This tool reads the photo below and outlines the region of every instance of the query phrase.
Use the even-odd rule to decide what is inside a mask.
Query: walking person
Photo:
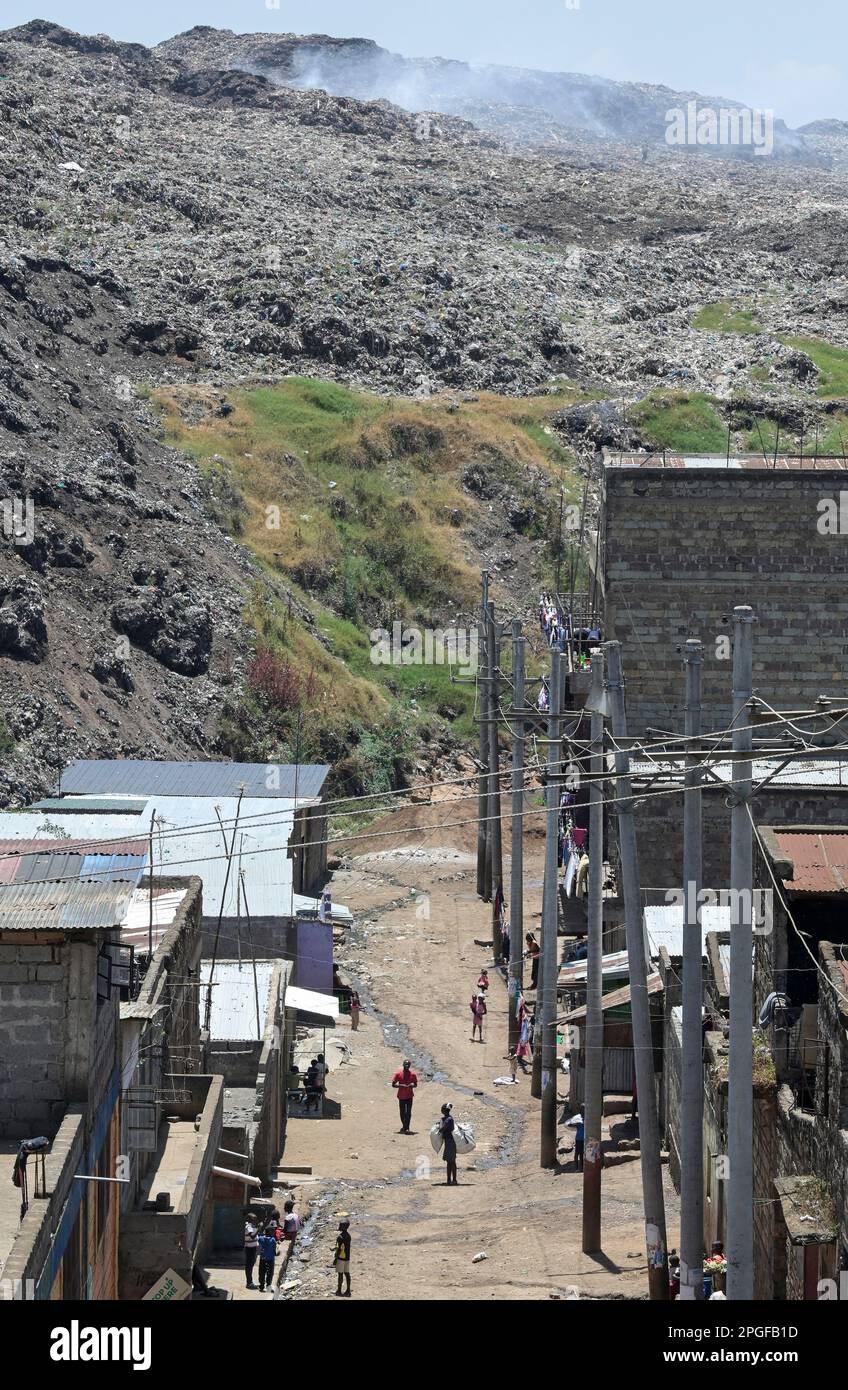
[[[247,1289],[253,1289],[257,1287],[253,1279],[253,1273],[259,1251],[258,1234],[258,1225],[252,1215],[246,1219],[244,1231],[244,1263]]]
[[[350,997],[350,1003],[351,1031],[357,1031],[359,1027],[359,1019],[361,1004],[359,996],[357,992],[353,990]]]
[[[477,984],[478,991],[484,995],[488,992],[489,984],[488,971],[482,968]]]
[[[396,1072],[392,1079],[392,1086],[397,1092],[401,1124],[401,1133],[410,1134],[410,1129],[413,1099],[418,1083],[417,1075],[411,1068],[410,1060],[404,1060],[402,1070]]]
[[[274,1269],[277,1252],[276,1232],[269,1224],[264,1233],[258,1236],[259,1262],[259,1291],[263,1292],[272,1288]]]
[[[576,1171],[583,1171],[584,1163],[585,1137],[585,1118],[582,1110],[567,1121],[567,1125],[575,1128],[574,1158]]]
[[[342,1220],[339,1224],[334,1253],[333,1266],[337,1273],[337,1283],[336,1296],[351,1296],[350,1258],[351,1252],[351,1239],[349,1231],[350,1224],[348,1220]],[[346,1289],[343,1295],[342,1287],[343,1278],[346,1282]]]
[[[454,1132],[455,1123],[451,1113],[452,1107],[447,1103],[441,1106],[441,1118],[439,1122],[439,1130],[443,1137],[442,1157],[446,1165],[446,1185],[458,1185],[456,1160],[457,1154]]]
[[[483,1020],[487,1012],[487,1008],[484,997],[481,993],[476,996],[471,998],[470,1007],[472,1014],[472,1036],[470,1040],[475,1041],[475,1033],[479,1031],[479,1040],[483,1044]]]

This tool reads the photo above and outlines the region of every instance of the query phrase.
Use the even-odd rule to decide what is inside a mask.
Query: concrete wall
[[[222,1132],[223,1080],[217,1076],[174,1075],[170,1078],[178,1090],[191,1092],[191,1100],[169,1104],[169,1112],[187,1119],[201,1115],[195,1145],[176,1212],[135,1211],[122,1214],[120,1236],[120,1299],[139,1300],[169,1267],[190,1283],[193,1262],[202,1256],[208,1244],[211,1222],[210,1183]]]
[[[622,642],[630,733],[644,734],[648,726],[683,730],[683,673],[679,648],[690,635],[704,641],[703,694],[711,728],[730,721],[731,662],[717,657],[715,638],[732,630],[725,621],[736,603],[749,603],[754,609],[754,684],[760,695],[777,707],[800,709],[811,706],[819,695],[838,697],[848,656],[848,588],[844,583],[844,539],[819,534],[817,504],[822,497],[837,497],[847,481],[844,472],[826,469],[782,472],[711,469],[605,468],[602,531],[606,603],[605,636]]]
[[[68,1103],[86,1100],[92,1110],[96,1109],[109,1084],[119,1056],[118,991],[113,990],[111,999],[98,1001],[96,990],[97,955],[104,940],[117,940],[117,933],[60,933],[8,931],[0,933],[0,1136],[17,1139],[41,1132],[54,1137]]]

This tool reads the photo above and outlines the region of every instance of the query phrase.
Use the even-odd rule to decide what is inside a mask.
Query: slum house
[[[758,829],[755,870],[758,883],[774,887],[773,930],[755,942],[755,1010],[764,1009],[761,1031],[770,1053],[777,1085],[771,1168],[775,1194],[774,1283],[775,1297],[814,1297],[819,1280],[834,1279],[848,1266],[848,971],[845,965],[848,943],[848,828],[794,826]]]
[[[225,1081],[223,1131],[213,1187],[215,1248],[229,1248],[242,1245],[244,1207],[260,1193],[271,1199],[277,1170],[285,1144],[288,1116],[304,1116],[302,1076],[292,1070],[299,1039],[311,1028],[321,1028],[326,1053],[326,1030],[334,1028],[339,1016],[337,999],[291,985],[291,964],[282,960],[244,959],[202,962],[200,974],[212,997],[209,1054],[210,1069],[222,1075]],[[308,1115],[323,1118],[329,1111],[323,1102]],[[310,1042],[313,1053],[321,1050],[321,1044]]]
[[[0,887],[0,1144],[8,1171],[0,1187],[0,1273],[9,1297],[76,1300],[114,1298],[118,1295],[119,1200],[115,1177],[121,1144],[119,1110],[121,1071],[118,979],[123,961],[120,930],[133,890],[132,881],[102,882],[69,877],[59,882],[8,882]],[[28,1139],[36,1150],[26,1159],[23,1189],[9,1180],[14,1157]]]
[[[660,1121],[664,1121],[670,1085],[674,1110],[675,1082],[669,1079],[667,1060],[676,1043],[670,1035],[670,1020],[679,1001],[684,926],[682,905],[646,905],[643,916],[646,959],[650,964],[647,980],[650,1003]],[[630,1007],[630,970],[628,954],[625,948],[602,956],[603,1022],[603,1089],[605,1094],[630,1095],[636,1082]],[[568,1034],[570,1101],[575,1108],[584,1098],[586,1009],[585,1005],[586,959],[561,966],[557,991],[569,999],[571,1006],[559,1021],[572,1029]],[[728,920],[729,908],[703,906],[701,914],[702,953],[706,956],[708,935]]]
[[[266,764],[136,762],[124,761],[74,763],[62,776],[63,801],[71,809],[79,787],[118,798],[144,790],[148,798],[140,819],[147,829],[154,820],[153,873],[196,874],[203,880],[204,955],[234,956],[240,949],[293,960],[297,982],[307,988],[329,990],[332,983],[332,922],[349,924],[352,914],[341,904],[329,904],[324,914],[318,901],[301,890],[307,882],[312,892],[326,875],[326,811],[320,798],[328,769],[322,766],[289,766]],[[56,823],[59,813],[50,810],[50,819]]]

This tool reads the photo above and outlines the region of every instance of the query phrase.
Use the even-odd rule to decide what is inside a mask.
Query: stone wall
[[[703,692],[707,728],[729,723],[731,711],[731,661],[720,657],[715,638],[732,633],[733,605],[749,603],[754,610],[754,684],[758,693],[777,708],[809,708],[820,694],[838,699],[848,656],[848,587],[844,583],[845,555],[843,538],[819,534],[817,502],[824,497],[838,497],[847,480],[844,472],[826,468],[798,471],[652,468],[604,469],[603,543],[605,602],[605,636],[622,642],[629,733],[643,734],[648,727],[683,730],[683,671],[680,649],[689,635],[704,641]]]

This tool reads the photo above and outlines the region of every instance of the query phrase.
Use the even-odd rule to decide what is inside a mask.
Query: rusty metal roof
[[[126,915],[133,892],[133,885],[126,882],[115,884],[92,881],[75,881],[67,883],[11,883],[0,888],[0,933],[12,930],[104,930],[118,927]]]
[[[793,863],[793,877],[784,880],[784,885],[791,893],[830,894],[848,892],[848,833],[796,832],[774,830],[773,834],[782,854]]]

